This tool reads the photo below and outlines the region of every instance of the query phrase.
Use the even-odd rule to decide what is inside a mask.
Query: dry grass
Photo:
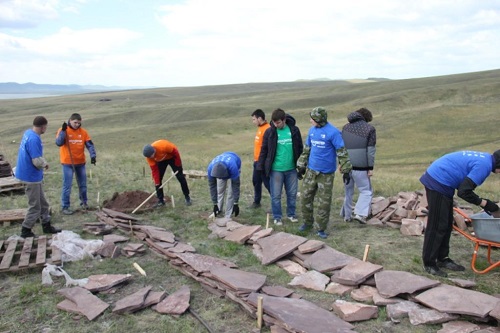
[[[497,150],[500,142],[496,121],[499,107],[500,70],[454,76],[357,84],[342,82],[306,82],[161,89],[93,94],[36,99],[3,101],[0,107],[0,152],[15,165],[19,140],[35,115],[44,114],[49,120],[49,130],[43,137],[46,155],[51,167],[45,178],[46,193],[55,213],[53,219],[61,227],[80,233],[86,238],[93,238],[82,232],[81,223],[96,220],[94,214],[61,215],[59,201],[62,178],[54,139],[57,128],[72,112],[80,112],[97,148],[97,166],[90,166],[89,195],[95,207],[98,193],[101,201],[125,190],[153,190],[148,168],[141,154],[142,145],[164,137],[178,145],[185,169],[204,169],[210,160],[222,151],[231,150],[243,156],[241,214],[236,220],[248,224],[265,224],[265,209],[269,208],[269,197],[264,195],[264,208],[255,212],[245,207],[252,202],[253,189],[251,183],[252,143],[255,130],[250,120],[251,111],[261,107],[269,114],[275,107],[282,107],[296,118],[304,136],[309,126],[308,111],[319,104],[329,109],[329,120],[338,127],[342,126],[348,113],[364,105],[372,110],[378,137],[376,169],[373,184],[376,195],[391,196],[401,191],[421,190],[418,178],[432,160],[447,152],[460,149]],[[159,331],[202,332],[203,328],[191,316],[185,315],[176,319],[147,310],[131,315],[115,315],[108,311],[92,323],[57,310],[55,306],[62,298],[55,291],[63,286],[61,280],[51,287],[41,287],[40,270],[16,273],[2,273],[0,291],[4,300],[0,305],[0,331],[19,332],[27,331],[88,332]],[[90,274],[111,273],[132,273],[133,281],[113,294],[100,296],[112,303],[147,284],[171,292],[186,283],[192,290],[191,306],[217,332],[249,332],[255,325],[249,316],[230,301],[212,296],[191,280],[170,267],[163,259],[149,253],[141,258],[94,260],[68,263],[64,267],[73,278],[81,278]],[[211,208],[206,180],[189,180],[194,205],[188,209],[179,202],[175,209],[168,208],[141,216],[147,223],[168,228],[184,241],[189,242],[201,253],[233,260],[243,269],[268,275],[268,284],[286,285],[291,278],[275,265],[262,267],[248,247],[235,245],[221,240],[209,240],[206,220]],[[366,244],[371,244],[369,260],[387,268],[422,274],[420,255],[423,237],[402,237],[397,229],[381,229],[342,222],[338,214],[342,198],[340,179],[336,179],[327,244],[345,253],[361,258]],[[390,324],[381,308],[378,319],[356,324],[357,332],[435,332],[441,325],[412,327],[406,319],[399,325]],[[499,270],[480,276],[468,270],[453,276],[477,281],[477,290],[493,294],[500,291]],[[464,264],[470,262],[473,244],[461,236],[452,236],[452,258]],[[2,210],[27,207],[25,196],[17,194],[2,194],[0,198]],[[497,199],[500,177],[492,176],[477,191],[482,196]],[[327,294],[298,290],[306,298],[328,309],[335,297]],[[19,233],[18,225],[0,228],[0,240]],[[182,199],[180,188],[174,179],[166,192]],[[131,266],[137,260],[149,275],[142,278]],[[281,229],[295,234],[297,225],[285,224]],[[74,185],[72,201],[78,200]],[[102,98],[111,98],[110,102],[97,102]]]

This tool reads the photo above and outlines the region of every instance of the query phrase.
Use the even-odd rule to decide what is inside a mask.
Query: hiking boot
[[[164,201],[161,201],[157,202],[154,206],[154,208],[158,208],[163,207],[165,206],[165,202]]]
[[[20,237],[23,238],[36,237],[35,235],[30,228],[22,227],[21,232],[21,233]]]
[[[48,234],[55,234],[61,232],[62,230],[58,228],[54,227],[49,223],[45,223],[47,224],[43,224],[42,227],[43,233]]]
[[[438,266],[424,266],[424,270],[428,273],[432,275],[443,277],[447,277],[447,273],[441,270],[440,270]]]
[[[465,267],[456,263],[451,259],[447,257],[447,258],[437,262],[437,266],[440,268],[444,268],[453,271],[464,271],[465,269]]]
[[[354,217],[354,220],[358,221],[361,224],[366,224],[367,218],[365,216],[357,215],[357,213]]]
[[[293,223],[297,223],[299,220],[295,217],[291,216],[293,217],[288,217],[289,221]]]
[[[282,226],[283,224],[281,220],[282,219],[274,219],[274,225],[278,226]]]
[[[328,236],[328,234],[323,231],[325,230],[318,230],[316,234],[319,237],[323,239],[326,239]]]
[[[192,204],[191,198],[188,196],[185,197],[185,202],[186,206],[191,206]]]
[[[66,215],[70,215],[74,214],[74,211],[69,208],[70,207],[66,207],[64,208],[63,208],[61,212],[62,212],[62,214]]]
[[[310,226],[304,223],[304,224],[301,225],[298,229],[299,231],[304,232],[309,230],[313,227],[311,226]]]
[[[261,206],[261,204],[259,203],[254,202],[248,207],[252,209],[260,208]]]

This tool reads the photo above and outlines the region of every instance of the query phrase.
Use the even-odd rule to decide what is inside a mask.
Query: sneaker
[[[33,233],[31,229],[24,227],[22,227],[21,232],[21,233],[20,237],[23,238],[36,237],[34,233]]]
[[[253,209],[260,208],[261,206],[261,204],[259,203],[253,202],[252,205],[249,206],[249,208]]]
[[[283,224],[281,220],[282,219],[274,219],[274,225],[278,226],[282,226]]]
[[[42,229],[45,234],[55,234],[61,232],[62,230],[53,226],[49,223],[47,223],[42,225]]]
[[[289,221],[293,223],[297,223],[299,220],[295,217],[291,216],[293,217],[288,217]]]
[[[456,263],[451,259],[447,257],[447,258],[437,262],[437,266],[440,268],[444,268],[453,271],[464,271],[465,269],[465,267]]]
[[[328,236],[328,234],[323,231],[325,230],[318,230],[316,235],[321,238],[324,239],[326,239]]]
[[[192,205],[192,201],[191,201],[190,197],[186,197],[185,200],[185,202],[186,206],[190,206]]]
[[[354,220],[358,221],[361,224],[366,224],[366,219],[368,219],[364,216],[358,215],[357,214],[354,216]]]
[[[154,208],[159,208],[165,206],[165,202],[161,201],[157,202],[154,206]]]
[[[443,277],[447,277],[447,273],[441,270],[440,270],[438,266],[424,266],[424,270],[428,273],[432,275]]]
[[[304,224],[301,225],[298,229],[298,230],[302,232],[310,230],[313,227],[309,225],[308,225],[304,223]]]
[[[89,208],[89,206],[85,203],[83,203],[80,205],[82,210],[88,210]]]
[[[67,207],[65,208],[63,208],[61,212],[62,212],[62,214],[66,215],[70,215],[74,214],[74,211]]]
[[[351,218],[344,218],[343,221],[347,223],[351,222],[354,220]]]

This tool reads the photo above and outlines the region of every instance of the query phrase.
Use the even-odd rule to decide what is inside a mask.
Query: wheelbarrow
[[[479,274],[483,274],[487,273],[493,269],[500,266],[500,260],[495,262],[491,258],[491,253],[493,248],[500,248],[500,218],[493,218],[484,216],[480,214],[477,214],[470,216],[459,208],[457,207],[453,207],[455,212],[463,216],[467,224],[471,224],[475,233],[470,233],[469,230],[463,230],[454,224],[452,228],[474,243],[474,250],[471,262],[471,267],[473,271]],[[482,270],[476,268],[476,260],[481,246],[486,248],[489,266]]]

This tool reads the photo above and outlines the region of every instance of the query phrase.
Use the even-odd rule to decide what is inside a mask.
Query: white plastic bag
[[[46,264],[42,272],[42,285],[52,285],[53,283],[51,276],[64,276],[66,280],[65,287],[75,286],[83,286],[88,283],[88,278],[78,279],[72,279],[67,272],[66,272],[59,266],[48,264]]]
[[[61,250],[62,254],[62,261],[74,261],[81,260],[87,257],[94,258],[94,255],[99,248],[103,245],[103,240],[84,240],[77,234],[68,230],[64,230],[54,235],[52,241],[52,246],[54,246]]]

